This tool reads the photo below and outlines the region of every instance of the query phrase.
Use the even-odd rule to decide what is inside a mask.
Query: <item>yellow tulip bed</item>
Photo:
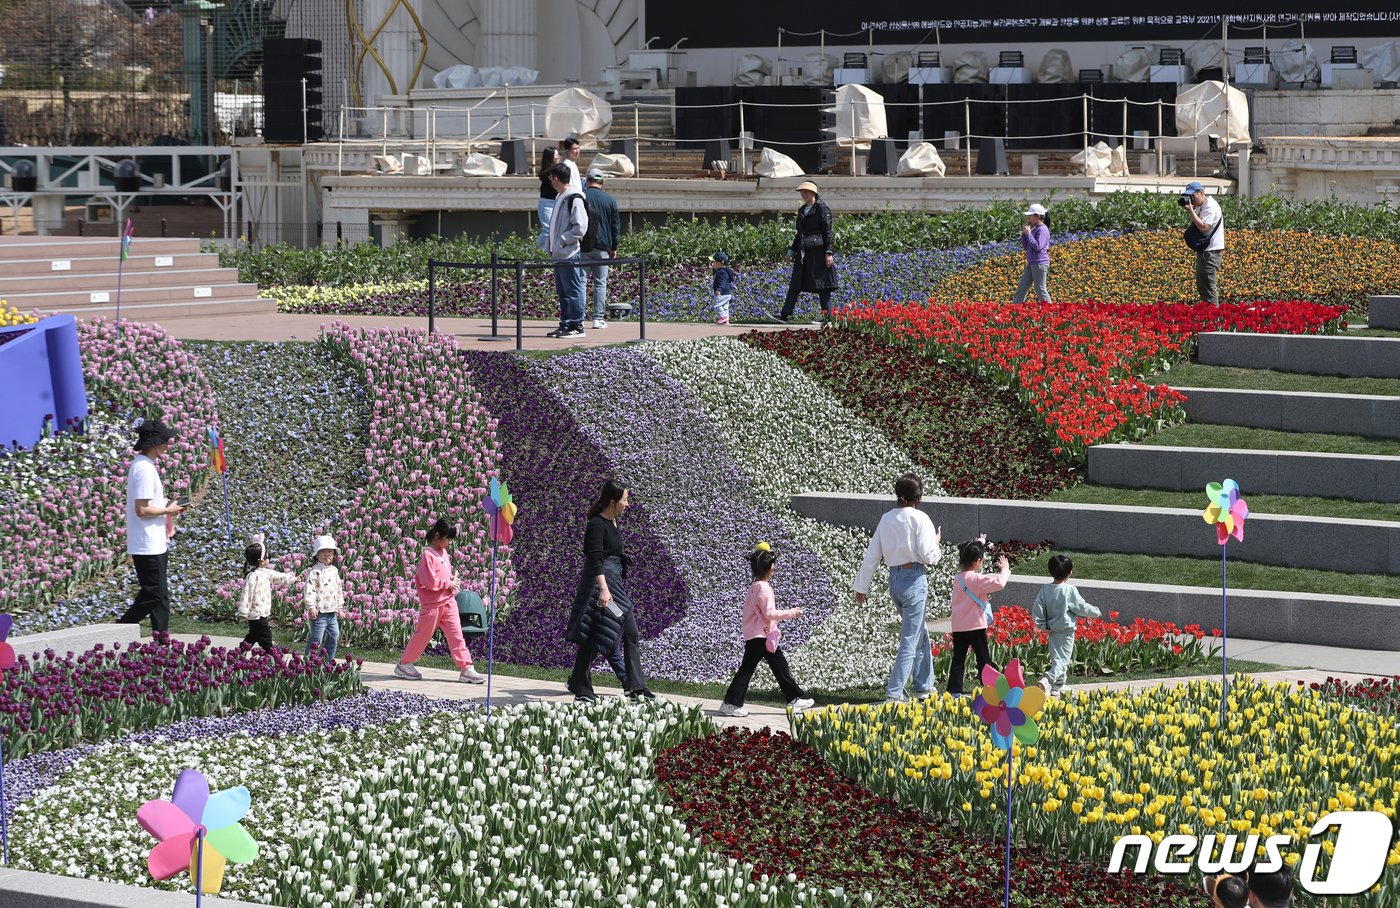
[[[1220,682],[1196,681],[1173,687],[1158,685],[1134,692],[1093,691],[1051,701],[1036,718],[1041,734],[1035,746],[1016,745],[1016,837],[1107,867],[1117,836],[1144,833],[1159,843],[1164,836],[1181,833],[1249,836],[1289,835],[1294,844],[1283,851],[1291,864],[1301,857],[1314,821],[1331,810],[1379,810],[1395,820],[1400,804],[1400,731],[1394,718],[1360,710],[1293,686],[1255,681],[1242,676],[1231,680],[1227,724],[1220,722]],[[794,722],[794,736],[818,750],[839,771],[883,795],[969,828],[995,834],[1005,823],[1006,759],[967,700],[942,696],[903,704],[833,707],[806,713]],[[1400,904],[1400,843],[1392,843],[1385,875],[1369,894],[1345,900],[1353,908],[1378,908]]]
[[[1368,295],[1400,293],[1400,246],[1391,241],[1290,231],[1228,230],[1220,276],[1221,301],[1294,300],[1347,304],[1356,315],[1365,313]],[[1140,231],[1120,235],[1098,237],[1052,246],[1049,291],[1055,300],[1117,302],[1197,302],[1194,274],[1195,254],[1185,246],[1178,231]],[[933,289],[932,300],[940,302],[1011,300],[1024,266],[1024,255],[1017,253],[994,257],[952,274]]]
[[[18,326],[35,323],[38,319],[31,315],[20,312],[6,300],[0,298],[0,327]]]

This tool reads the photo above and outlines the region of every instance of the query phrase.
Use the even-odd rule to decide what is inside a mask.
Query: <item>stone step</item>
[[[1355,337],[1351,336],[1282,335],[1221,332],[1212,332],[1198,335],[1198,360],[1201,364],[1322,375],[1389,378],[1400,377],[1400,338]]]
[[[1286,643],[1384,650],[1400,650],[1400,600],[1379,598],[1231,589],[1228,594],[1228,630],[1231,637],[1252,638]],[[1171,621],[1181,627],[1197,623],[1207,634],[1222,626],[1222,597],[1221,588],[1131,583],[1075,577],[1073,582],[1087,601],[1104,612],[1117,611],[1119,623],[1128,624],[1137,619]],[[1005,590],[993,596],[992,603],[1016,604],[1028,608],[1042,585],[1051,582],[1050,578],[1013,575]]]
[[[121,311],[122,320],[159,323],[169,319],[194,318],[221,316],[275,315],[277,311],[277,301],[250,296],[225,299],[207,299],[130,305],[124,299]],[[114,303],[84,306],[68,309],[64,312],[79,318],[99,317],[116,317],[116,307]]]
[[[1088,451],[1086,476],[1090,482],[1101,485],[1203,492],[1206,483],[1233,477],[1248,494],[1255,493],[1352,499],[1365,501],[1400,502],[1400,456],[1388,456],[1265,450],[1227,449],[1121,444],[1092,446]]]
[[[1368,321],[1369,327],[1379,329],[1400,330],[1400,296],[1370,296],[1369,301],[1369,312]]]
[[[62,255],[38,258],[8,260],[4,261],[4,273],[0,278],[0,286],[11,279],[74,274],[115,274],[118,260],[108,249],[97,255]],[[143,272],[216,268],[220,267],[218,253],[195,253],[131,255],[122,265],[122,272],[128,276]],[[53,267],[57,261],[59,268]]]
[[[259,291],[256,285],[225,281],[221,283],[212,282],[196,285],[123,288],[122,295],[123,310],[131,306],[156,303],[207,302],[217,300],[251,299],[258,297]],[[75,313],[93,306],[115,305],[116,297],[115,288],[93,286],[92,290],[83,291],[34,292],[8,295],[9,303],[20,310]],[[196,295],[196,291],[207,291],[207,295]],[[106,294],[106,299],[101,298],[100,294]]]
[[[1146,507],[968,498],[926,499],[921,506],[943,530],[943,538],[951,544],[985,534],[992,539],[1051,540],[1056,548],[1082,551],[1213,558],[1221,556],[1214,529],[1203,522],[1204,494],[1201,509]],[[1245,541],[1229,545],[1230,558],[1260,564],[1353,573],[1395,573],[1400,570],[1400,522],[1359,520],[1254,513],[1247,521]],[[791,504],[800,515],[834,524],[873,531],[881,515],[894,504],[891,496],[809,492],[792,497]]]
[[[1357,435],[1387,438],[1400,438],[1400,397],[1394,396],[1178,387],[1187,397],[1185,408],[1189,422],[1302,432]]]
[[[0,277],[0,297],[12,300],[21,299],[30,294],[60,293],[66,291],[90,292],[95,291],[115,292],[118,282],[118,273],[109,267],[108,271],[75,273],[64,271],[30,275],[13,275],[7,267],[4,277]],[[176,269],[172,267],[150,268],[128,272],[123,267],[120,282],[124,292],[143,287],[188,287],[238,283],[238,271],[234,268],[215,267],[209,268]]]
[[[41,258],[48,256],[63,258],[96,257],[108,256],[114,262],[119,256],[119,242],[115,237],[95,238],[52,236],[8,236],[0,236],[0,261],[7,262],[11,260]],[[132,252],[138,251],[143,255],[192,254],[201,252],[201,241],[193,238],[166,238],[136,237],[133,241]]]

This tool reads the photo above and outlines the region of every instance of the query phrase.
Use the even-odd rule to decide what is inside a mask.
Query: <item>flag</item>
[[[211,453],[211,465],[218,473],[223,474],[227,472],[227,462],[222,441],[215,427],[210,426],[207,431],[207,435]]]
[[[122,237],[120,252],[120,259],[123,261],[127,260],[133,235],[133,226],[129,217],[126,222]]]

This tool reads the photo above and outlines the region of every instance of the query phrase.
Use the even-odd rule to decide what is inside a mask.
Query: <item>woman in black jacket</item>
[[[640,662],[640,637],[633,606],[625,586],[630,558],[625,554],[617,522],[629,505],[628,489],[612,479],[603,485],[597,499],[589,510],[583,545],[585,560],[572,608],[566,638],[579,646],[576,659],[567,687],[579,702],[596,701],[590,678],[591,665],[597,656],[615,654],[619,638],[623,641],[626,678],[623,682],[628,696],[655,699],[647,686]]]
[[[831,292],[838,288],[834,259],[834,238],[831,213],[819,194],[816,185],[810,181],[805,181],[797,187],[803,203],[796,216],[796,234],[787,256],[793,264],[792,276],[784,305],[777,319],[787,323],[793,315],[799,292],[818,292],[822,313],[821,323],[831,316]]]

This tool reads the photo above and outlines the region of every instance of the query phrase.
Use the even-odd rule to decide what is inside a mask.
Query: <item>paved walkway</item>
[[[173,336],[181,339],[259,341],[315,340],[322,326],[337,321],[359,328],[427,328],[426,317],[357,316],[305,314],[277,314],[273,315],[235,315],[161,319],[157,323]],[[545,334],[558,326],[552,321],[526,321],[523,325],[523,348],[532,352],[612,344],[639,339],[640,322],[632,320],[610,322],[604,330],[585,329],[585,338],[566,340],[546,338]],[[503,318],[498,324],[500,340],[481,340],[492,332],[488,318],[438,318],[434,324],[437,332],[454,335],[463,349],[510,350],[515,348],[515,322]],[[646,326],[647,340],[668,340],[691,339],[717,335],[734,336],[753,330],[778,330],[789,326],[774,324],[733,324],[725,326],[707,323],[648,322]],[[796,322],[790,327],[808,327],[806,322]]]
[[[408,681],[394,676],[390,664],[366,662],[362,668],[362,679],[368,688],[405,691],[445,699],[472,699],[485,703],[486,687],[458,682],[456,670],[421,667],[422,681]],[[786,732],[791,730],[786,709],[774,705],[752,702],[746,705],[751,715],[741,718],[719,716],[720,701],[665,693],[661,698],[677,703],[699,707],[718,725],[758,729],[766,727]],[[512,705],[531,702],[573,703],[574,698],[557,682],[497,674],[491,681],[492,705]],[[1322,681],[1330,676],[1359,680],[1367,675],[1310,668],[1255,674],[1258,679],[1291,683]],[[1181,684],[1193,678],[1175,678],[1166,680],[1115,681],[1072,686],[1074,690],[1120,690],[1139,689],[1163,683]],[[1348,654],[1367,651],[1335,650],[1319,647],[1306,647],[1314,658],[1322,659],[1331,664],[1347,664]],[[1231,641],[1231,649],[1240,651],[1241,658],[1258,658],[1257,653],[1278,645],[1256,641]],[[232,637],[211,637],[218,646],[236,647],[242,640]],[[600,698],[621,695],[614,690],[598,688]],[[177,639],[192,641],[198,639],[196,635],[176,634]],[[478,663],[477,670],[484,670],[484,663]]]

